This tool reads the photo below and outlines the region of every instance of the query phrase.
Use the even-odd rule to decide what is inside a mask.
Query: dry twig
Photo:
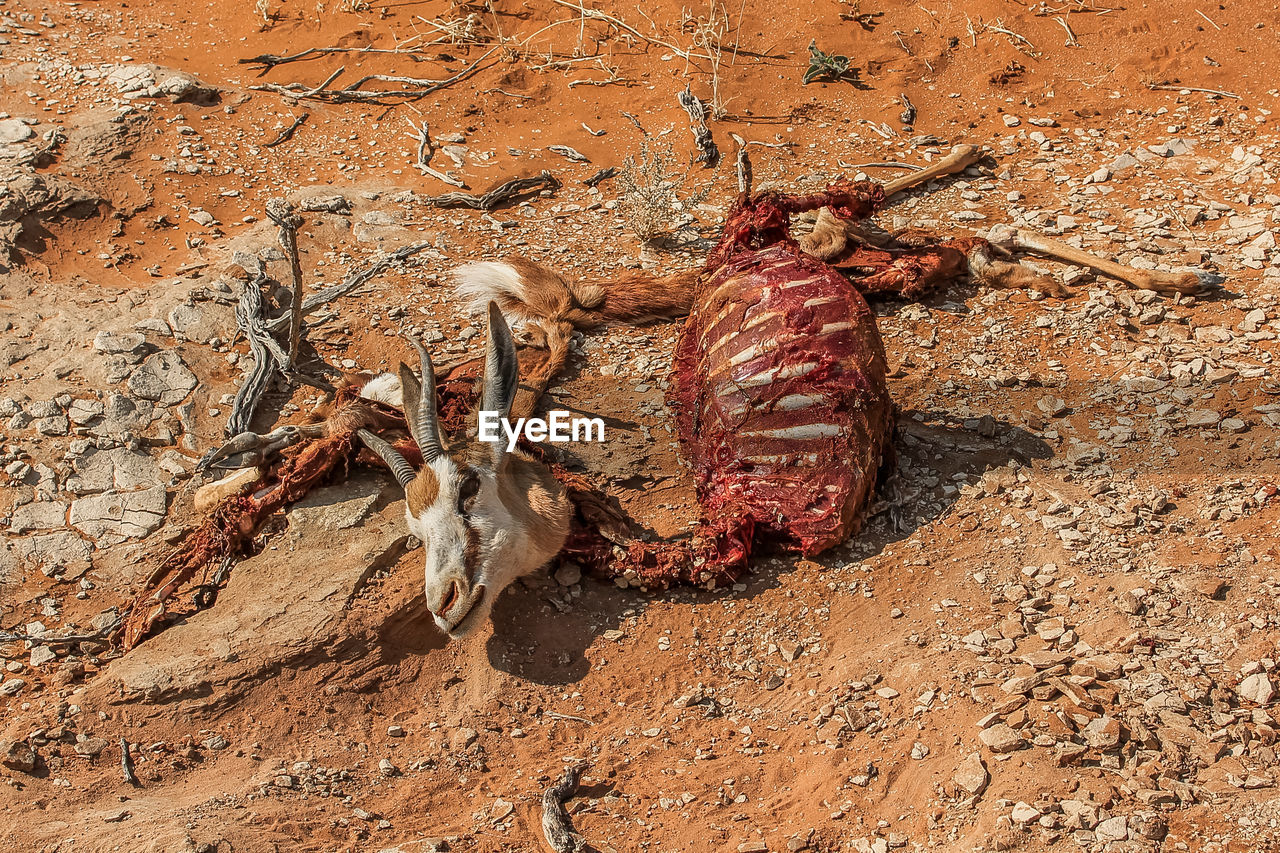
[[[677,95],[678,102],[689,116],[691,129],[695,139],[695,143],[700,151],[697,161],[703,163],[705,168],[714,168],[720,160],[720,154],[709,129],[706,124],[706,108],[702,101],[690,91],[692,86],[688,86]]]
[[[136,775],[130,753],[130,748],[126,738],[122,736],[119,739],[119,745],[121,752],[121,765],[123,778],[129,784],[135,787],[141,787],[141,784]]]
[[[478,196],[470,193],[456,192],[424,198],[425,202],[436,207],[449,208],[463,207],[480,210],[491,211],[510,201],[533,191],[549,190],[554,191],[562,185],[551,173],[544,171],[536,176],[512,179]]]
[[[412,136],[417,140],[418,144],[415,167],[424,174],[429,175],[449,185],[461,188],[467,187],[464,182],[432,168],[429,164],[434,154],[434,147],[430,140],[428,122],[423,120],[418,128],[414,128],[415,132]],[[413,127],[411,121],[409,126]]]
[[[291,264],[292,292],[288,360],[287,368],[296,371],[301,338],[303,312],[302,273],[297,241],[297,232],[303,223],[302,217],[297,214],[289,204],[282,199],[271,199],[266,206],[267,215],[279,229],[279,242]]]
[[[1167,91],[1185,91],[1205,93],[1233,99],[1241,99],[1240,95],[1236,93],[1228,91],[1197,87],[1165,84],[1148,84],[1148,88],[1152,90]]]
[[[467,78],[477,71],[482,63],[499,48],[495,46],[458,73],[444,80],[433,80],[385,75],[369,75],[342,89],[331,89],[325,88],[346,69],[341,67],[317,87],[306,89],[299,84],[282,85],[270,83],[249,88],[259,91],[270,91],[296,100],[313,99],[336,103],[350,103],[377,102],[386,98],[418,99]],[[420,87],[409,89],[360,91],[360,87],[371,81],[393,82]]]
[[[291,125],[283,130],[274,140],[264,144],[264,147],[271,148],[291,139],[296,130],[309,119],[311,113],[303,113],[295,119]]]
[[[576,793],[584,766],[575,765],[566,768],[562,776],[544,792],[542,799],[542,828],[548,844],[556,853],[578,853],[584,848],[584,841],[574,830],[571,820],[563,804]]]

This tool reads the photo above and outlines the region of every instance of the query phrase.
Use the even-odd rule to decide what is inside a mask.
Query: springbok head
[[[438,421],[434,370],[430,356],[415,339],[420,361],[420,375],[401,363],[399,370],[405,413],[412,436],[422,452],[423,466],[417,471],[383,439],[361,432],[366,444],[385,460],[405,490],[408,530],[425,544],[425,599],[437,625],[451,638],[464,637],[482,623],[500,592],[518,578],[547,563],[560,549],[568,532],[569,504],[562,488],[546,467],[518,451],[508,452],[504,441],[483,442],[462,435],[446,446]],[[507,419],[517,391],[518,361],[511,332],[495,302],[488,303],[488,340],[479,409]]]

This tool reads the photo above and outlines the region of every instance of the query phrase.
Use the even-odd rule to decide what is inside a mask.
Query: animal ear
[[[516,350],[510,329],[495,301],[490,301],[488,307],[488,339],[481,406],[481,411],[495,411],[502,419],[508,417],[516,394],[519,372]]]

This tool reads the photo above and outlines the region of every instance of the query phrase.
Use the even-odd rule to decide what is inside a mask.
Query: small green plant
[[[856,76],[856,72],[851,72],[851,60],[847,56],[823,53],[816,45],[816,39],[809,44],[810,63],[802,79],[802,84],[823,80],[833,82]]]
[[[641,132],[639,156],[629,155],[624,159],[617,178],[620,190],[618,207],[629,228],[644,244],[650,244],[679,225],[689,209],[705,200],[711,191],[711,183],[686,195],[684,191],[694,167],[694,157],[680,158],[669,138],[656,138],[650,134],[632,117],[633,122]]]

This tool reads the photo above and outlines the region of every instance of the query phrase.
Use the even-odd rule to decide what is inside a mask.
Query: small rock
[[[50,646],[35,646],[31,651],[30,658],[30,664],[34,667],[39,667],[56,659],[56,654]]]
[[[0,763],[9,768],[24,773],[30,773],[34,771],[36,764],[36,753],[26,741],[19,741],[8,743],[0,741]]]
[[[312,196],[301,201],[301,210],[309,212],[324,212],[344,214],[350,213],[350,203],[345,197],[336,194],[324,196]]]
[[[953,782],[961,789],[974,796],[981,794],[989,782],[990,775],[983,761],[980,753],[976,752],[969,755],[956,770],[953,776]]]
[[[142,362],[139,368],[130,374],[127,383],[130,391],[139,398],[171,405],[180,402],[197,385],[197,379],[176,352],[163,350],[151,355]]]
[[[399,770],[389,759],[384,758],[379,761],[379,772],[384,776],[392,776],[399,775]]]
[[[220,734],[216,734],[204,740],[203,745],[206,749],[214,751],[220,751],[228,748],[231,745],[227,738]]]
[[[1028,824],[1039,819],[1041,815],[1040,811],[1025,802],[1020,801],[1014,805],[1010,816],[1015,823],[1022,824]]]
[[[1094,830],[1096,838],[1100,841],[1122,841],[1128,838],[1127,818],[1123,816],[1117,816],[1101,821]]]
[[[1013,752],[1026,746],[1027,742],[1013,729],[1007,723],[999,723],[979,732],[979,739],[996,754],[1005,754]]]
[[[581,569],[577,564],[570,562],[566,562],[555,571],[554,577],[558,584],[564,587],[571,587],[580,582],[582,574]]]
[[[108,741],[104,738],[91,736],[75,744],[75,752],[79,755],[91,758],[95,758],[101,754],[108,746]]]
[[[1242,680],[1236,689],[1238,695],[1258,705],[1267,705],[1275,695],[1275,690],[1266,673],[1259,672],[1249,676]]]
[[[464,727],[456,730],[451,737],[451,746],[454,751],[463,751],[474,743],[478,737],[478,733],[475,729]]]

